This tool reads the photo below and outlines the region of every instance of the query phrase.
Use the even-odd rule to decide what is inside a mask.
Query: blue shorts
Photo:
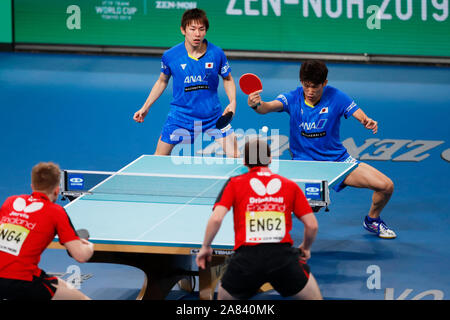
[[[229,129],[224,132],[216,128],[216,122],[222,114],[220,113],[217,117],[210,121],[204,122],[199,120],[191,123],[183,123],[169,116],[166,121],[162,129],[161,136],[161,140],[166,143],[175,145],[181,143],[192,144],[194,140],[199,138],[203,140],[203,134],[207,134],[210,138],[216,139],[223,138],[234,132],[232,128]],[[207,141],[212,141],[208,137]]]
[[[359,164],[360,162],[360,161],[347,154],[344,155],[346,156],[336,161],[338,162],[351,163],[355,163]],[[338,192],[345,188],[346,186],[344,183],[345,178],[341,182],[336,185],[332,187],[336,192]]]

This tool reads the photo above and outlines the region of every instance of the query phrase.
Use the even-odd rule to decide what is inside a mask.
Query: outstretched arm
[[[262,101],[260,94],[263,91],[261,90],[251,93],[248,97],[248,105],[254,109],[257,113],[261,114],[265,114],[271,112],[275,112],[280,111],[283,109],[283,105],[280,101],[276,100],[270,101],[271,102],[266,102]]]
[[[354,117],[367,129],[372,130],[373,134],[376,134],[378,130],[378,122],[370,118],[366,115],[362,109],[357,109],[353,114]]]

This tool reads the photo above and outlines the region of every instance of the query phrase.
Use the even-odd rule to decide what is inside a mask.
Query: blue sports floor
[[[340,193],[331,192],[330,212],[318,212],[319,231],[309,264],[326,299],[450,299],[450,287],[449,183],[450,173],[450,67],[440,67],[334,64],[329,65],[329,84],[349,94],[367,114],[379,122],[379,132],[374,136],[353,119],[342,120],[341,137],[351,154],[382,171],[394,181],[395,193],[381,216],[399,235],[396,240],[381,240],[363,230],[362,221],[370,206],[371,191],[346,188]],[[0,128],[0,202],[10,195],[30,192],[30,170],[38,161],[55,161],[64,169],[117,170],[143,154],[152,154],[168,111],[171,97],[171,84],[151,110],[144,124],[136,124],[132,119],[133,113],[141,107],[159,74],[160,59],[152,57],[102,56],[68,54],[0,53],[0,105],[2,117]],[[229,60],[236,83],[241,73],[252,72],[261,76],[264,88],[262,99],[272,100],[280,93],[292,90],[298,85],[299,62],[251,61]],[[107,281],[116,277],[113,271],[120,273],[122,269],[99,264],[80,266],[82,274],[87,274],[84,286],[95,299],[133,299],[139,294],[134,284]],[[237,89],[238,110],[232,126],[236,129],[258,129],[265,125],[287,139],[289,120],[285,113],[258,115],[248,108],[244,94]],[[41,261],[48,271],[65,272],[65,253],[48,251]],[[296,222],[293,233],[297,244],[301,242],[302,226]],[[174,291],[168,298],[192,299],[195,295],[184,295]],[[138,283],[142,277],[138,270],[132,270],[132,278]],[[272,291],[257,297],[263,299],[277,299]],[[220,83],[220,98],[224,105],[228,100]],[[280,147],[281,158],[288,159],[290,154],[284,147]],[[202,150],[208,155],[207,143]],[[114,296],[109,289],[121,293]]]

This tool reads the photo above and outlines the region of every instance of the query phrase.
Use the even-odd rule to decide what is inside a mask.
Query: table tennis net
[[[213,204],[229,177],[213,176],[215,177],[186,175],[165,175],[137,173],[126,173],[75,171],[65,170],[63,174],[61,189],[63,195],[74,195],[78,196],[83,195],[82,200],[113,201],[145,202],[168,203]]]

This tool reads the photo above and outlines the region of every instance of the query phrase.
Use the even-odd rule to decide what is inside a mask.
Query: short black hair
[[[271,150],[269,146],[266,141],[257,138],[246,142],[244,149],[244,164],[250,168],[259,166],[263,166],[267,167],[270,163],[271,155]]]
[[[208,32],[209,27],[209,22],[205,11],[201,9],[195,8],[191,9],[184,12],[181,21],[181,27],[185,30],[187,29],[186,28],[191,22],[196,21],[203,23],[203,24]]]
[[[303,62],[300,68],[299,76],[301,82],[310,82],[316,85],[322,84],[327,80],[328,70],[327,66],[323,61],[319,60],[308,60]]]

